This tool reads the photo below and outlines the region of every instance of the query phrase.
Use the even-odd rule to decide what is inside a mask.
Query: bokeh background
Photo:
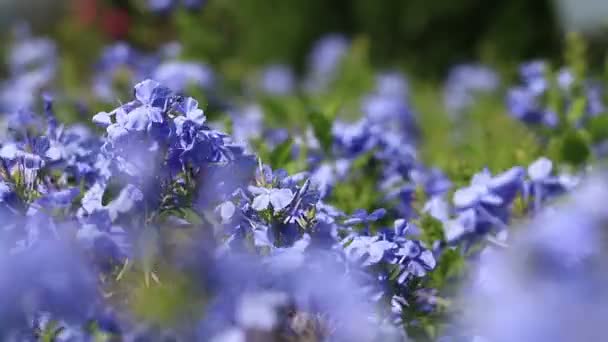
[[[376,66],[400,66],[413,75],[440,78],[452,65],[473,61],[480,61],[507,71],[523,60],[541,57],[559,60],[563,44],[563,33],[569,30],[583,31],[591,41],[601,46],[604,19],[607,6],[602,0],[499,0],[490,2],[482,0],[437,1],[413,0],[383,0],[377,1],[355,0],[267,0],[209,0],[197,11],[183,9],[150,15],[146,1],[130,0],[27,0],[17,1],[5,0],[0,2],[0,24],[5,36],[19,19],[31,22],[35,30],[58,38],[68,53],[77,54],[81,63],[91,60],[105,40],[126,40],[142,48],[152,49],[167,41],[178,38],[184,44],[188,56],[202,59],[215,65],[237,67],[241,70],[273,62],[293,64],[300,72],[304,67],[306,54],[315,40],[327,32],[340,32],[352,38],[359,37],[368,41],[371,60]]]

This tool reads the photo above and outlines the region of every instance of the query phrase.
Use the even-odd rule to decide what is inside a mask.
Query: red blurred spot
[[[115,9],[109,9],[103,12],[101,25],[104,32],[114,39],[121,39],[126,37],[129,31],[131,20],[130,16],[125,10]]]
[[[93,25],[97,18],[99,9],[98,7],[97,0],[73,0],[73,8],[77,19],[81,24],[86,25]]]
[[[127,10],[123,9],[106,6],[100,0],[73,0],[73,7],[75,16],[78,22],[84,26],[94,26],[113,39],[122,39],[127,36],[130,28],[131,20],[130,16]]]

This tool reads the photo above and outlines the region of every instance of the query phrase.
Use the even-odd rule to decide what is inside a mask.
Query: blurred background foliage
[[[74,0],[67,4],[60,1],[27,1],[21,2],[5,2],[3,24],[21,16],[33,17],[36,29],[48,32],[49,27],[65,46],[77,51],[80,61],[85,61],[95,55],[96,47],[90,24],[94,22],[105,32],[105,39],[126,39],[138,46],[151,49],[168,40],[177,39],[184,44],[185,56],[229,66],[236,72],[243,68],[275,62],[292,64],[300,71],[305,67],[305,58],[313,42],[326,32],[341,32],[350,37],[364,37],[370,41],[370,57],[375,66],[402,66],[411,74],[436,78],[444,75],[449,66],[478,59],[495,66],[510,67],[522,60],[541,56],[556,58],[561,50],[560,29],[554,3],[550,0],[499,0],[495,1],[473,0],[444,1],[406,0],[288,0],[208,0],[201,11],[193,12],[182,9],[171,13],[149,15],[143,0]]]

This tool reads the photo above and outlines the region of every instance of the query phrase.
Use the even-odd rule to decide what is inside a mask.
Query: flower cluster
[[[580,145],[588,132],[598,146],[603,142],[601,131],[589,129],[589,122],[602,116],[601,87],[583,82],[582,88],[565,68],[558,75],[560,109],[553,112],[549,99],[553,93],[546,64],[535,62],[522,67],[524,84],[508,90],[508,108],[517,119],[555,128],[536,132],[540,148],[503,167],[477,169],[460,178],[425,159],[425,119],[413,104],[411,84],[396,70],[365,74],[370,83],[347,96],[352,77],[342,84],[341,77],[353,71],[349,39],[331,34],[315,44],[302,82],[288,65],[273,64],[257,72],[236,96],[218,89],[218,73],[200,62],[179,60],[180,45],[167,44],[156,53],[143,53],[122,42],[105,48],[93,71],[89,108],[105,106],[84,123],[69,125],[59,119],[65,114],[47,93],[42,96],[42,113],[36,113],[39,92],[52,85],[58,55],[51,41],[24,36],[11,51],[8,79],[0,87],[3,126],[0,149],[0,339],[76,341],[104,340],[293,341],[395,341],[489,337],[498,340],[542,340],[553,335],[554,323],[544,309],[523,310],[538,300],[519,290],[523,279],[534,280],[534,290],[550,289],[542,299],[559,309],[566,305],[559,294],[576,294],[573,306],[584,309],[586,286],[601,285],[604,275],[585,262],[599,253],[598,226],[606,220],[598,204],[604,198],[604,182],[581,187],[593,166],[563,163],[573,141]],[[443,89],[449,120],[459,120],[480,98],[500,92],[498,75],[489,68],[474,64],[454,68]],[[495,303],[486,317],[450,321],[444,316],[461,312],[454,285],[463,278],[465,264],[475,280],[472,303],[485,309],[485,302]],[[152,10],[166,12],[178,4],[201,7],[202,1],[149,1]],[[530,219],[532,223],[533,238],[520,243],[512,227]],[[525,329],[515,334],[500,325],[511,313]],[[560,207],[560,200],[569,193],[579,194],[573,205]],[[515,256],[516,267],[504,267],[502,254]],[[548,280],[564,280],[564,274],[572,274],[574,281],[555,284]],[[543,326],[533,326],[531,313],[540,315]],[[510,271],[531,268],[521,280]],[[132,95],[128,101],[117,101],[127,88]],[[575,229],[544,230],[546,224]],[[229,114],[215,121],[216,108]],[[546,213],[560,214],[557,221]]]

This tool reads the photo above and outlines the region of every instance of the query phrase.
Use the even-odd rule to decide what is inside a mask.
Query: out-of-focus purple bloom
[[[365,97],[362,102],[362,111],[370,126],[371,133],[385,144],[390,145],[392,141],[406,142],[411,143],[417,140],[418,133],[418,129],[414,113],[409,103],[409,95],[407,89],[407,80],[400,74],[396,72],[377,74],[376,81],[376,88],[374,92]],[[395,133],[387,138],[386,132]]]
[[[326,87],[332,81],[339,66],[349,47],[349,42],[344,36],[337,34],[330,34],[323,37],[316,42],[309,57],[308,63],[309,71],[308,78],[306,81],[306,88],[310,90],[320,90]]]
[[[263,70],[260,79],[260,86],[263,91],[271,95],[286,95],[292,93],[295,88],[295,76],[292,70],[288,66],[280,64],[272,65]]]
[[[539,94],[545,91],[548,87],[548,83],[546,79],[547,75],[547,64],[543,61],[538,60],[525,63],[521,66],[519,71],[523,81],[531,91],[535,94]]]
[[[17,334],[26,331],[32,317],[42,312],[51,313],[54,319],[59,319],[74,323],[84,324],[90,309],[96,305],[96,299],[97,295],[94,274],[88,269],[81,256],[72,247],[60,242],[47,242],[14,254],[0,253],[0,327],[0,338],[9,339]]]
[[[174,0],[148,0],[148,6],[152,11],[159,12],[164,12],[168,11],[175,5],[176,1]]]
[[[516,118],[528,123],[535,124],[544,124],[552,127],[556,126],[558,122],[558,118],[555,112],[543,108],[537,94],[535,94],[533,90],[522,87],[516,87],[509,90],[507,97],[507,106],[512,114]]]
[[[444,221],[448,220],[450,212],[449,211],[449,205],[447,201],[443,197],[439,196],[434,196],[429,199],[424,205],[423,212],[425,212],[437,219],[443,222]]]
[[[37,38],[29,36],[29,34],[24,34],[19,36],[9,51],[8,63],[8,67],[10,74],[10,78],[4,82],[0,83],[0,111],[11,112],[22,110],[31,110],[35,103],[36,98],[45,87],[49,86],[55,75],[58,62],[57,54],[55,44],[51,41],[45,38]]]
[[[409,85],[406,78],[400,73],[396,71],[392,71],[388,72],[381,73],[376,76],[376,87],[375,92],[380,95],[389,97],[398,98],[409,98]]]
[[[233,136],[234,140],[240,143],[246,143],[261,136],[263,132],[263,126],[262,128],[264,114],[260,106],[251,104],[243,107],[242,109],[231,112],[231,116],[233,123]]]
[[[444,93],[444,99],[447,109],[452,112],[458,112],[463,110],[472,105],[477,95],[481,93],[489,93],[494,91],[498,88],[500,81],[498,75],[491,69],[485,66],[477,64],[466,64],[459,65],[451,69],[445,84]]]
[[[557,176],[553,175],[554,171],[552,162],[545,157],[541,157],[529,166],[527,172],[529,179],[525,186],[524,198],[534,197],[533,208],[536,213],[541,209],[543,202],[561,195],[574,188],[577,184],[577,178],[565,174]]]
[[[548,68],[546,63],[539,61],[525,63],[520,69],[520,74],[523,84],[510,88],[506,100],[508,108],[513,116],[527,123],[544,125],[555,128],[559,123],[559,118],[555,110],[551,109],[546,102],[551,82],[548,78]],[[578,126],[584,123],[587,118],[596,116],[604,111],[604,102],[601,95],[603,87],[599,84],[590,80],[581,80],[583,91],[582,95],[586,100],[582,115],[574,124]],[[555,77],[560,97],[559,104],[566,112],[574,105],[576,98],[573,89],[575,78],[571,71],[566,68],[561,68]]]
[[[606,200],[606,185],[602,175],[597,175],[586,182],[572,198],[555,209],[547,209],[537,215],[513,240],[508,249],[502,250],[491,249],[484,251],[478,267],[463,298],[468,302],[465,326],[491,341],[531,341],[546,340],[561,341],[602,339],[606,314],[605,303],[608,297],[605,292],[607,282],[604,247],[603,228],[607,218],[605,210],[600,209]]]
[[[170,11],[176,7],[180,3],[185,7],[190,10],[198,10],[202,8],[206,2],[206,0],[147,0],[147,4],[149,9],[154,12],[161,13],[166,13]]]
[[[215,84],[215,76],[211,68],[205,65],[192,62],[167,61],[161,64],[155,69],[151,77],[176,92],[183,92],[187,90],[189,86],[195,86],[204,89],[209,89]]]
[[[112,45],[105,47],[100,58],[97,62],[92,82],[92,89],[95,96],[101,100],[110,103],[115,103],[118,97],[115,87],[116,81],[121,81],[122,85],[131,86],[151,75],[152,71],[158,62],[156,57],[141,53],[126,43],[119,42]]]

